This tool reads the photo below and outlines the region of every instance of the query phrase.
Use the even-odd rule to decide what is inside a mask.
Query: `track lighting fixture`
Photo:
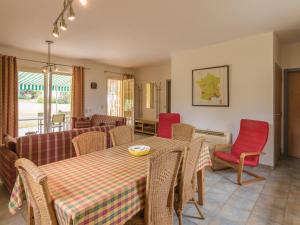
[[[68,20],[73,21],[75,18],[75,13],[72,5],[74,0],[64,0],[63,5],[63,10],[62,10],[57,18],[54,23],[53,36],[57,38],[59,37],[58,25],[61,30],[66,31],[67,29],[67,25],[64,16],[64,15],[68,14],[67,15]],[[87,4],[87,0],[79,0],[80,4],[84,6]]]
[[[64,31],[68,30],[67,29],[67,26],[64,18],[62,15],[60,22],[60,29]]]
[[[57,24],[55,24],[54,27],[53,32],[53,36],[57,38],[59,37],[59,32]]]

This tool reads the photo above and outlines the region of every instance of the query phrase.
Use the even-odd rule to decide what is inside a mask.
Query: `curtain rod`
[[[119,72],[109,71],[105,70],[104,73],[110,73],[124,75],[132,75],[133,77],[133,74],[123,73]]]
[[[26,61],[37,63],[40,63],[47,64],[47,62],[35,60],[21,58],[17,58],[17,60]],[[61,64],[59,63],[50,63],[53,65],[68,67],[74,67],[70,65]],[[83,67],[84,69],[89,70],[90,70],[90,68],[84,67]]]

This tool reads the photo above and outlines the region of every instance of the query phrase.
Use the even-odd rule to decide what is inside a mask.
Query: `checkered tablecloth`
[[[48,184],[51,197],[53,200],[56,213],[60,225],[78,224],[82,225],[93,224],[123,224],[138,212],[144,208],[146,187],[147,163],[148,156],[142,157],[135,157],[128,154],[128,145],[124,145],[73,158],[45,165],[38,167],[48,176]],[[150,146],[153,151],[164,148],[169,148],[170,145],[184,148],[188,143],[186,142],[156,137],[139,140],[130,144],[142,144]],[[17,208],[21,208],[24,195],[24,190],[20,178],[18,178],[14,187],[9,204],[9,209],[11,213],[15,213]],[[202,149],[198,167],[199,170],[211,164],[208,148],[205,144]]]

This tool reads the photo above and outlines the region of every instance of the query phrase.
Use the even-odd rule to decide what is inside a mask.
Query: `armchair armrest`
[[[244,158],[243,159],[246,157],[251,156],[256,156],[261,155],[266,153],[263,152],[244,152],[246,153],[241,153],[240,158],[240,159]]]

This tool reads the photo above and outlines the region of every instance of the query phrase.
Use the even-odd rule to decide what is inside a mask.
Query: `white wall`
[[[52,56],[52,62],[63,64],[72,65],[83,66],[91,69],[85,71],[85,115],[91,115],[97,113],[101,113],[106,114],[107,110],[107,77],[121,77],[121,75],[110,74],[103,71],[108,70],[118,72],[124,72],[131,73],[132,71],[130,70],[102,64],[87,60],[82,60],[66,58]],[[3,46],[0,45],[0,54],[15,56],[21,58],[32,59],[42,61],[46,61],[48,55],[32,52],[26,51],[19,49]],[[36,63],[32,63],[25,61],[18,60],[18,68],[26,68],[35,69],[41,71],[42,64]],[[59,67],[59,71],[67,72],[71,73],[71,68],[65,67]],[[98,88],[94,90],[90,88],[90,82],[97,82]],[[53,47],[53,52],[55,52],[55,44]]]
[[[154,107],[153,109],[149,109],[145,108],[146,103],[145,100],[145,84],[149,82],[152,82],[161,83],[160,103],[160,111],[162,112],[166,112],[166,80],[171,79],[171,67],[170,63],[169,63],[161,65],[140,68],[136,70],[136,83],[143,86],[143,104],[142,102],[143,109],[143,113],[142,118],[150,120],[156,120],[155,100],[154,103]]]
[[[273,135],[273,64],[274,60],[273,45],[274,38],[273,33],[267,33],[259,35],[204,47],[198,49],[179,52],[172,54],[171,60],[172,96],[172,111],[181,113],[183,122],[192,124],[199,128],[228,131],[232,132],[234,141],[236,139],[239,129],[239,121],[243,118],[255,119],[268,121],[270,124],[270,133],[268,143],[265,151],[267,154],[261,157],[261,163],[273,166],[273,148],[274,144]],[[230,107],[208,107],[192,106],[192,70],[202,68],[217,66],[221,65],[230,65]]]

